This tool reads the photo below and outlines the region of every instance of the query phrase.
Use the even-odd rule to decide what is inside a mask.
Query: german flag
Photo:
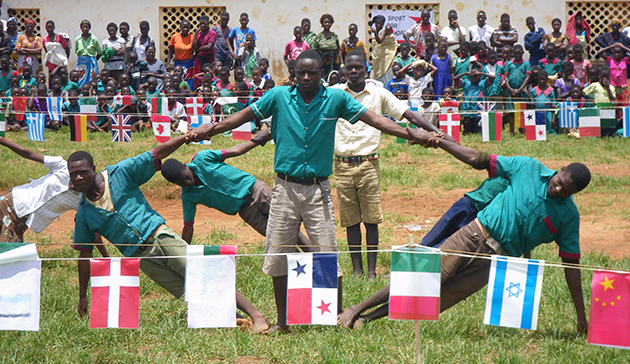
[[[70,133],[71,137],[71,141],[80,142],[87,142],[87,115],[69,115]]]

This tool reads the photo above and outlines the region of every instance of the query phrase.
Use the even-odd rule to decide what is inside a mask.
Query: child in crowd
[[[11,76],[15,75],[19,77],[21,76],[18,72],[11,69],[10,58],[8,55],[4,54],[0,57],[0,93],[3,95],[9,89]]]
[[[207,86],[203,86],[201,94],[203,97],[204,106],[203,110],[203,114],[206,115],[214,115],[214,102],[217,98],[213,98],[213,92],[212,88]],[[217,91],[217,95],[219,95],[218,93]]]
[[[595,105],[592,99],[584,96],[582,86],[575,84],[571,86],[570,93],[566,100],[568,102],[577,102],[577,108],[590,107],[596,106]]]
[[[460,56],[454,60],[454,67],[453,74],[457,75],[469,72],[472,66],[471,63],[474,64],[480,68],[483,68],[482,64],[478,62],[476,56],[470,54],[470,43],[467,41],[463,41],[460,43],[459,52]],[[463,76],[460,76],[464,79],[470,79],[467,75]]]
[[[47,89],[47,81],[46,76],[43,72],[39,72],[36,77],[37,83],[38,85],[41,84],[45,85]],[[30,90],[34,91],[35,89],[35,87],[34,87]]]
[[[67,67],[63,66],[57,68],[57,73],[55,74],[60,77],[62,82],[61,85],[62,90],[66,91],[73,90],[80,92],[80,87],[77,83],[70,80],[68,72]]]
[[[68,95],[67,91],[62,90],[62,85],[61,87],[62,82],[61,78],[58,76],[54,76],[51,81],[51,89],[48,94],[48,96],[53,97],[60,97],[64,99],[66,102]]]
[[[76,70],[71,70],[69,74],[69,80],[73,82],[78,84],[78,82],[80,79],[80,73]]]
[[[236,110],[233,112],[241,111],[249,106],[254,103],[254,99],[250,96],[249,91],[249,86],[243,81],[236,83],[233,93],[237,97]],[[251,133],[256,133],[258,129],[259,125],[257,125],[257,120],[250,120]]]
[[[29,93],[37,86],[37,80],[33,77],[32,76],[32,66],[28,64],[25,64],[22,69],[22,75],[19,82],[19,87],[24,88],[26,88]]]
[[[504,73],[507,79],[506,86],[508,98],[510,102],[524,102],[528,100],[528,96],[525,90],[531,69],[530,62],[523,59],[524,51],[521,45],[516,45],[513,47],[514,59],[507,62],[504,68]],[[509,114],[513,117],[512,113]]]
[[[532,89],[531,96],[531,101],[533,102],[536,109],[543,110],[547,109],[546,116],[546,129],[547,133],[555,133],[554,128],[552,125],[553,117],[554,113],[548,109],[554,108],[555,96],[553,89],[548,83],[549,81],[547,72],[544,69],[539,72],[537,78],[538,82],[537,86]]]
[[[408,65],[415,61],[415,58],[409,55],[411,47],[410,43],[405,42],[405,43],[400,44],[399,49],[400,56],[396,57],[394,61],[396,63],[400,64],[403,68]],[[408,76],[412,77],[413,73],[411,69],[407,72]],[[431,62],[427,61],[425,62],[429,63]]]
[[[501,49],[501,59],[497,63],[501,66],[505,67],[505,65],[508,61],[512,59],[512,46],[506,45],[504,45]]]
[[[162,91],[157,89],[157,78],[153,76],[152,76],[148,78],[146,85],[146,96],[149,98],[157,97],[161,97],[165,95]]]
[[[218,91],[222,91],[224,89],[230,84],[229,80],[230,74],[230,68],[227,66],[223,66],[220,71],[219,73],[219,77],[218,79],[214,81],[213,85]]]
[[[253,89],[254,99],[254,101],[258,100],[263,94],[264,92],[264,88],[265,80],[261,78],[262,74],[262,71],[260,67],[257,66],[252,69],[252,81],[251,85]]]
[[[556,47],[554,43],[547,43],[545,49],[546,57],[541,59],[539,62],[541,69],[547,73],[550,85],[554,85],[559,75],[562,71],[562,67],[561,62],[556,56]]]
[[[266,80],[270,80],[272,78],[268,73],[269,64],[269,60],[266,58],[261,58],[260,62],[259,63],[259,67],[261,68],[262,74],[261,78]]]
[[[345,56],[353,50],[358,48],[362,49],[364,53],[367,53],[367,49],[363,40],[359,39],[356,35],[358,31],[358,27],[356,23],[351,23],[348,28],[349,37],[345,38],[341,43],[340,47],[341,51],[342,59],[342,63],[345,63]]]
[[[252,73],[252,69],[259,65],[260,59],[262,59],[262,55],[259,50],[255,45],[255,39],[253,34],[247,34],[245,40],[245,45],[239,49],[238,54],[241,64],[242,68],[245,70],[247,79],[251,81]]]
[[[598,56],[612,48],[613,56],[606,56],[605,63],[609,66],[610,72],[610,85],[615,88],[615,92],[617,96],[617,101],[622,101],[621,97],[627,87],[627,72],[628,68],[627,65],[630,64],[630,58],[626,56],[626,52],[630,52],[630,49],[621,43],[617,43],[610,46],[600,49],[597,53]]]
[[[240,27],[235,27],[231,30],[226,42],[232,58],[236,61],[240,59],[236,52],[241,48],[245,46],[246,40],[246,35],[251,34],[256,41],[256,35],[254,30],[248,27],[249,17],[247,13],[241,13],[239,19]],[[232,44],[234,44],[235,48],[232,48]],[[239,65],[235,64],[234,66],[235,68]]]
[[[434,54],[431,59],[431,64],[436,67],[437,70],[435,74],[433,82],[434,88],[434,92],[438,95],[442,95],[443,88],[447,86],[452,86],[451,60],[451,56],[448,52],[448,42],[444,37],[439,39],[437,49],[437,54]]]
[[[574,45],[573,52],[573,58],[571,61],[574,66],[574,75],[580,82],[583,85],[587,83],[587,78],[588,72],[592,65],[590,61],[583,58],[583,45],[579,44]]]
[[[418,56],[418,59],[422,59],[426,61],[427,62],[431,62],[431,59],[433,55],[437,54],[437,49],[435,46],[435,35],[432,33],[426,33],[425,36],[425,47],[420,53]]]
[[[403,67],[400,72],[404,73],[408,69],[412,69],[413,77],[406,75],[405,80],[409,87],[408,90],[409,100],[419,101],[422,106],[422,90],[429,85],[429,83],[433,81],[433,76],[436,72],[437,68],[431,64],[423,60],[415,60],[414,62]]]
[[[4,95],[6,100],[6,98],[10,98],[12,95],[12,90],[15,88],[19,88],[19,86],[20,76],[16,74],[17,75],[12,75],[10,79],[10,84],[9,88],[5,93]],[[4,101],[7,102],[9,102],[8,101]]]
[[[489,51],[484,41],[481,42],[477,42],[477,52],[473,53],[472,47],[469,51],[469,54],[471,54],[471,56],[475,56],[475,59],[484,66],[488,63],[488,51]],[[460,46],[461,48],[461,44],[460,42]],[[472,41],[471,44],[473,43]]]
[[[390,92],[395,94],[397,90],[401,90],[406,96],[408,93],[408,85],[405,81],[406,74],[403,72],[401,72],[402,66],[398,63],[395,62],[392,67],[392,71],[394,76],[395,77],[388,81],[386,88]]]
[[[170,117],[172,131],[176,132],[184,133],[188,131],[187,117],[184,105],[178,101],[176,97],[172,97],[173,95],[177,95],[178,91],[174,88],[170,88],[166,90],[166,94],[171,97],[168,97],[168,104],[167,111],[166,115]]]
[[[493,75],[494,79],[488,85],[486,89],[488,99],[494,101],[500,100],[501,96],[503,92],[502,86],[502,82],[505,78],[505,67],[498,65],[498,57],[497,53],[492,49],[488,50],[487,64],[483,67],[482,72],[488,74]],[[510,64],[511,60],[507,63]],[[480,42],[484,44],[486,43]]]
[[[6,131],[12,131],[27,130],[27,125],[24,118],[22,121],[18,121],[16,117],[16,111],[14,105],[14,100],[15,99],[11,98],[6,105],[4,112],[4,116],[6,124]],[[23,95],[20,88],[16,86],[11,89],[12,97],[22,97]]]
[[[530,54],[529,61],[531,66],[535,66],[538,65],[540,59],[545,58],[545,53],[542,46],[543,42],[543,38],[545,35],[545,31],[541,28],[536,28],[535,20],[532,16],[526,17],[526,25],[529,31],[524,37],[524,42],[525,48]]]
[[[566,99],[570,94],[573,85],[581,86],[580,82],[574,75],[574,70],[573,63],[566,61],[562,63],[562,77],[558,78],[554,84],[555,92],[556,99],[560,101]]]
[[[454,99],[455,91],[453,87],[445,87],[443,90],[443,97],[439,98],[438,102],[440,106],[442,106],[444,101],[453,101]]]
[[[97,94],[97,109],[96,107],[97,115],[97,119],[95,125],[98,131],[103,131],[107,132],[111,131],[111,121],[110,116],[113,112],[113,108],[109,104],[110,98],[107,94],[107,90],[103,91],[99,91]]]
[[[470,72],[454,76],[454,82],[458,82],[462,84],[463,92],[462,102],[460,102],[460,111],[463,118],[462,122],[464,134],[473,133],[477,133],[480,131],[480,127],[479,123],[480,119],[478,112],[479,108],[477,104],[479,102],[484,102],[487,91],[487,86],[494,80],[494,76],[489,74],[485,74],[473,68]],[[468,75],[470,79],[468,80],[460,78],[465,75]]]
[[[212,80],[213,72],[213,65],[210,63],[204,63],[201,68],[202,72],[197,73],[193,77],[193,84],[196,92],[201,90],[201,87],[203,76],[207,74]]]
[[[296,67],[297,61],[293,60],[292,60],[287,63],[288,73],[289,71],[289,76],[285,77],[280,83],[282,85],[293,85],[297,84],[297,81],[295,77]]]
[[[65,125],[69,125],[69,119],[68,115],[77,115],[81,113],[79,102],[79,94],[75,89],[71,89],[67,91],[68,93],[68,100],[62,104],[62,120]]]
[[[129,87],[131,94],[134,95],[136,94],[135,90],[131,85],[131,80],[129,75],[125,73],[124,73],[120,75],[119,80],[119,82],[118,86],[120,91],[123,87]]]
[[[616,93],[614,87],[610,83],[609,77],[601,73],[598,75],[593,72],[589,72],[589,78],[590,84],[583,89],[583,95],[589,96],[593,98],[596,104],[607,103],[613,102],[616,98]],[[595,66],[591,67],[591,71],[595,70]]]
[[[339,82],[340,84],[344,84],[347,83],[346,71],[344,67],[341,67],[339,70]]]
[[[439,128],[439,120],[438,116],[441,111],[440,105],[436,102],[434,102],[434,93],[432,87],[426,87],[422,92],[422,96],[423,102],[422,106],[418,108],[418,112],[422,115],[437,128]]]
[[[130,50],[127,54],[126,62],[123,71],[123,73],[128,75],[130,80],[130,85],[134,90],[138,90],[142,84],[142,72],[146,70],[148,65],[145,61],[138,61],[136,52]]]
[[[291,60],[297,60],[297,57],[304,51],[310,49],[310,46],[304,41],[302,37],[303,33],[301,26],[296,26],[293,30],[294,39],[288,42],[285,47],[284,55],[284,59],[285,63]]]
[[[45,84],[38,84],[36,91],[36,97],[29,98],[28,105],[28,109],[32,111],[38,112],[44,114],[45,120],[45,128],[48,130],[55,131],[59,129],[61,125],[59,121],[51,119],[48,113],[48,101],[47,97],[48,93],[48,90]]]
[[[339,84],[339,72],[335,70],[334,70],[329,73],[327,80],[327,85],[328,87],[331,86],[338,84]]]
[[[574,58],[575,51],[574,50],[576,45],[569,45],[566,49],[565,56],[566,54],[565,60],[570,61],[572,61]],[[559,55],[558,56],[558,57],[562,62],[563,58]]]

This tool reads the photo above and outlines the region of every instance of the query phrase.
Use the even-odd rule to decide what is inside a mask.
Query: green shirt
[[[85,200],[85,196],[82,197],[75,218],[75,226],[73,238],[73,249],[92,252],[95,233],[99,233],[117,247],[124,256],[128,257],[133,255],[138,249],[140,244],[144,244],[154,231],[166,222],[149,204],[138,187],[150,180],[157,170],[161,168],[161,160],[156,160],[153,151],[148,151],[135,157],[126,159],[114,165],[106,167],[108,175],[109,188],[115,211],[111,212],[97,207]]]
[[[252,188],[256,181],[255,177],[223,162],[224,158],[224,151],[210,150],[202,150],[194,156],[192,161],[187,165],[202,183],[202,185],[182,188],[181,198],[182,202],[184,222],[185,226],[191,226],[194,222],[197,204],[202,204],[208,207],[216,209],[228,215],[234,215],[239,212],[243,204],[247,201],[251,194]]]
[[[492,177],[487,179],[476,189],[472,191],[465,194],[466,198],[467,196],[475,206],[478,212],[479,211],[483,210],[499,193],[503,192],[509,183],[507,179],[499,177]]]
[[[97,55],[101,54],[102,50],[101,46],[97,38],[91,33],[90,36],[87,40],[80,35],[76,38],[75,43],[75,51],[78,56],[96,57]]]
[[[342,118],[353,124],[368,110],[343,90],[327,88],[320,86],[316,95],[307,106],[304,102],[296,85],[293,86],[277,86],[268,91],[250,107],[257,117],[262,120],[272,115],[271,128],[271,133],[276,145],[274,160],[274,168],[275,172],[298,178],[326,177],[332,174],[332,169],[335,129],[338,118]]]
[[[486,208],[479,212],[478,219],[496,241],[500,243],[509,256],[519,256],[541,244],[556,241],[559,247],[559,257],[571,259],[579,259],[580,255],[579,238],[579,213],[572,198],[556,199],[547,197],[547,190],[549,181],[557,172],[546,167],[536,159],[525,157],[505,157],[492,155],[489,170],[490,177],[498,176],[506,178],[509,183],[504,192],[498,194]]]
[[[80,94],[81,90],[81,87],[76,83],[72,81],[68,81],[66,85],[61,87],[61,90],[64,91],[75,90],[79,92]]]

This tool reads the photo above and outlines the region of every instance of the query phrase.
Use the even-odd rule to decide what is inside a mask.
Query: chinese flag
[[[590,320],[588,332],[588,343],[595,345],[619,347],[624,348],[630,348],[630,273],[624,273],[605,271],[595,271],[593,275],[591,301]]]
[[[13,105],[15,112],[17,121],[24,121],[27,105],[28,97],[14,97],[13,100]]]

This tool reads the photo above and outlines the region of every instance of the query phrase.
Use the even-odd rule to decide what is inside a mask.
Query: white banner
[[[404,42],[403,33],[415,24],[420,21],[420,11],[402,10],[372,10],[371,12],[372,18],[377,15],[381,15],[385,17],[386,20],[385,25],[389,24],[393,27],[394,34],[398,43]],[[434,13],[431,9],[430,23],[434,24]]]
[[[27,244],[21,247],[14,249],[0,255],[0,330],[18,330],[39,331],[40,304],[41,262],[38,257],[35,244]]]

